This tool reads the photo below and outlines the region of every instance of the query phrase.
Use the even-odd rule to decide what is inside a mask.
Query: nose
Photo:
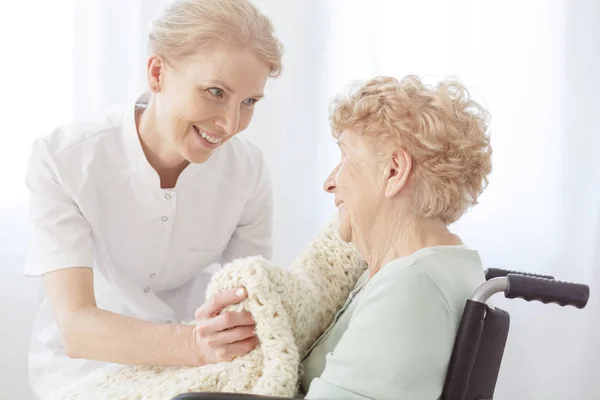
[[[239,132],[240,112],[240,108],[234,104],[226,109],[221,117],[215,121],[215,125],[224,130],[229,136],[232,136]]]
[[[324,191],[328,193],[333,193],[336,187],[335,179],[338,171],[339,169],[339,164],[329,175],[325,181],[323,187]]]

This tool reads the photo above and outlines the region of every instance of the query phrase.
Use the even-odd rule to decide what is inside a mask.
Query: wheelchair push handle
[[[527,276],[520,274],[507,274],[507,286],[505,292],[505,298],[521,298],[527,301],[539,301],[545,304],[554,303],[563,306],[572,306],[581,309],[585,307],[589,298],[590,290],[588,286],[583,284],[564,282],[537,277]]]
[[[485,272],[486,280],[488,280],[499,277],[505,277],[509,274],[516,274],[533,277],[538,277],[540,278],[553,280],[554,278],[553,276],[547,275],[538,274],[508,270],[496,268],[488,268]]]

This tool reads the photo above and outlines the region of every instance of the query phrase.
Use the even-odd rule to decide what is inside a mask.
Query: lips
[[[223,138],[207,132],[201,129],[197,126],[193,125],[195,132],[208,142],[212,144],[213,145],[218,145],[221,141]]]

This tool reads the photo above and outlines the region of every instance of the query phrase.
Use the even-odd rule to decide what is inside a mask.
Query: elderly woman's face
[[[368,230],[370,223],[374,218],[379,203],[383,195],[382,188],[378,179],[379,166],[369,152],[369,144],[365,142],[365,138],[346,129],[339,137],[338,142],[341,152],[341,160],[331,173],[325,182],[324,189],[328,192],[334,194],[335,205],[338,209],[339,231],[342,240],[350,242],[356,241],[357,236]]]
[[[255,104],[262,97],[270,71],[268,65],[262,62],[249,50],[218,48],[210,53],[192,56],[173,64],[167,64],[158,58],[149,62],[149,74],[156,77],[160,89],[156,96],[157,126],[164,138],[185,160],[195,163],[201,163],[209,158],[213,150],[222,145],[230,138],[247,128],[252,118]]]

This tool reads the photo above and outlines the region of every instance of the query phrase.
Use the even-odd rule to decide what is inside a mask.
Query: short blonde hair
[[[149,50],[169,60],[178,60],[204,50],[209,50],[219,45],[226,45],[252,49],[260,60],[269,65],[271,77],[277,77],[281,74],[283,47],[281,43],[275,36],[273,25],[269,19],[264,15],[248,0],[174,0],[167,6],[159,17],[153,22],[149,35]]]
[[[468,90],[458,81],[450,79],[440,82],[435,88],[424,85],[417,76],[408,76],[399,81],[392,77],[380,76],[358,85],[352,94],[335,98],[331,108],[330,121],[335,137],[347,129],[357,134],[373,136],[386,146],[379,147],[380,154],[390,156],[390,145],[404,148],[412,156],[414,193],[411,203],[411,210],[420,217],[429,218],[437,217],[450,224],[458,220],[469,207],[477,204],[479,196],[488,184],[488,177],[492,169],[491,162],[492,150],[488,133],[489,113],[470,97]]]

